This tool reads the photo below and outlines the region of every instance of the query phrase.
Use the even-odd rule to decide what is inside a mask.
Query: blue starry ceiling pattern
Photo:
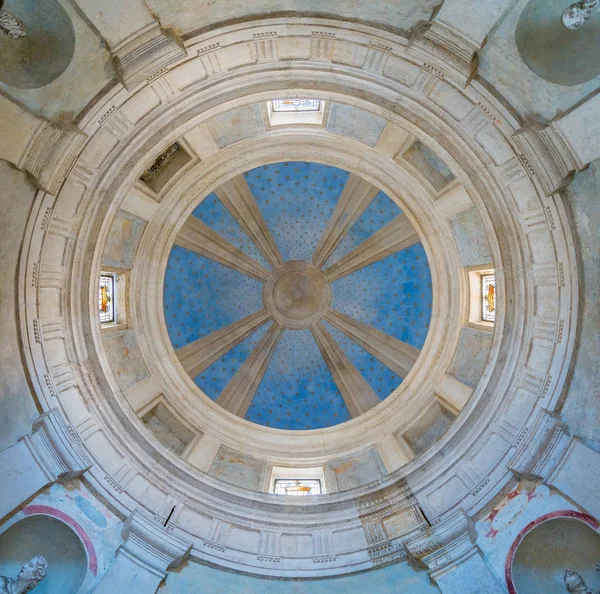
[[[288,430],[320,429],[343,423],[351,418],[343,398],[310,330],[285,329],[282,333],[244,416],[248,421],[273,428]],[[330,307],[418,348],[423,348],[430,322],[432,303],[431,277],[426,253],[420,242],[331,283],[332,299]],[[349,177],[346,171],[321,164],[288,162],[259,167],[243,174],[284,261],[303,260],[310,261]],[[176,350],[262,309],[263,283],[181,247],[174,245],[168,261],[164,286],[164,313],[170,340]],[[273,323],[268,320],[192,380],[207,397],[216,400],[257,346]],[[326,320],[322,324],[382,401],[404,380]],[[329,257],[324,270],[354,249],[402,212],[384,192],[380,192]],[[267,269],[272,269],[254,244],[215,194],[209,194],[192,214]]]

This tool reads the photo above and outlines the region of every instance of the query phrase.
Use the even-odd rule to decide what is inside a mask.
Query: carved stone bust
[[[26,35],[26,26],[22,21],[9,11],[1,9],[4,3],[4,0],[0,0],[0,30],[13,39],[18,39]]]
[[[565,570],[564,581],[567,592],[571,594],[595,594],[587,586],[585,582],[581,576],[577,573],[570,570]]]
[[[47,562],[44,557],[38,556],[32,559],[22,567],[16,579],[0,576],[0,594],[23,594],[32,590],[37,586],[46,575],[47,571]]]

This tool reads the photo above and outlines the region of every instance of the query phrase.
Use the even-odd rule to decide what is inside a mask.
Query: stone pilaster
[[[153,23],[135,37],[127,39],[112,50],[116,70],[125,87],[130,90],[136,87],[145,81],[149,82],[164,73],[171,64],[187,56],[183,46],[173,37],[165,33],[157,23]]]
[[[44,121],[34,136],[25,153],[17,166],[27,173],[37,187],[50,194],[56,195],[60,189],[87,138],[85,134],[75,128],[62,128]]]
[[[532,432],[532,436],[517,451],[508,467],[516,476],[533,480],[538,480],[562,493],[594,517],[600,518],[600,499],[597,495],[600,491],[600,454],[583,444],[581,440],[568,434],[567,426],[553,413],[544,410]]]
[[[0,96],[0,129],[4,132],[0,137],[0,158],[4,159],[28,175],[34,185],[49,194],[56,195],[69,172],[87,137],[78,128],[58,126],[32,114],[6,97]]]
[[[600,95],[596,95],[565,115],[558,118],[546,125],[536,123],[525,127],[515,135],[515,140],[521,147],[523,152],[522,159],[531,173],[537,174],[545,194],[549,196],[562,190],[570,184],[576,172],[582,171],[593,161],[600,158]]]
[[[488,0],[484,2],[477,0],[446,0],[437,7],[429,21],[422,26],[413,38],[409,53],[425,56],[429,53],[438,54],[441,64],[453,72],[454,77],[462,81],[466,87],[475,76],[479,63],[479,53],[485,43],[489,33],[511,3],[511,0]]]
[[[476,533],[473,521],[461,508],[445,516],[442,520],[429,528],[416,531],[404,541],[408,556],[415,564],[428,570],[429,575],[443,594],[502,594],[504,591],[491,571],[486,564],[480,551],[475,544]]]
[[[122,533],[123,543],[119,548],[115,560],[94,592],[98,594],[114,594],[118,592],[129,592],[137,594],[154,594],[167,576],[167,571],[177,567],[188,557],[192,544],[176,536],[157,521],[136,508],[125,522]]]
[[[58,481],[71,480],[80,476],[92,466],[86,453],[84,445],[75,431],[64,419],[56,408],[38,417],[33,424],[33,434],[22,437],[16,444],[0,452],[0,466],[3,470],[0,486],[0,518],[5,516],[41,489]]]
[[[104,0],[100,2],[93,0],[74,0],[107,44],[113,57],[115,69],[124,86],[130,90],[145,82],[150,82],[165,72],[169,66],[187,55],[182,43],[173,32],[163,30],[159,23],[142,0],[129,0],[126,4],[119,0]]]

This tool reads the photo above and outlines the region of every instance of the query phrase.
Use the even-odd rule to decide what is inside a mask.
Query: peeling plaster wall
[[[103,260],[103,265],[124,268],[132,268],[134,261],[137,248],[146,224],[141,218],[121,210],[116,216],[109,233]]]
[[[122,389],[128,388],[149,376],[148,370],[144,363],[140,351],[134,330],[114,331],[107,330],[105,334],[105,341],[106,351],[115,372],[117,381]]]
[[[488,565],[495,574],[501,584],[506,585],[505,564],[507,556],[513,543],[521,531],[531,522],[549,513],[565,510],[582,511],[578,509],[557,492],[544,485],[527,481],[523,481],[518,484],[476,523],[477,537],[477,544],[480,548]]]
[[[27,559],[8,559],[0,554],[0,574],[14,577],[18,572],[22,564],[37,555],[46,555],[49,561],[48,574],[48,584],[45,579],[36,590],[42,593],[55,594],[71,594],[75,592],[86,594],[92,591],[104,575],[114,560],[117,549],[121,543],[122,522],[110,511],[79,481],[74,481],[65,485],[56,484],[41,493],[0,527],[0,553],[2,545],[2,535],[22,520],[31,520],[41,516],[60,523],[82,546],[85,565],[81,568],[75,567],[76,557],[68,553],[74,551],[74,546],[66,547],[64,541],[54,541],[44,531],[45,539],[38,541],[39,534],[32,534],[29,539],[21,538],[17,544],[20,555]],[[64,586],[75,582],[73,572],[83,569],[83,582],[80,589],[74,591]],[[57,575],[51,570],[56,569],[57,563],[61,564]],[[66,571],[71,575],[61,575]],[[39,549],[45,546],[46,550]]]
[[[483,264],[491,263],[491,254],[488,241],[486,237],[482,221],[476,207],[472,207],[467,210],[449,219],[452,232],[456,241],[461,263],[465,266]]]
[[[596,450],[600,450],[600,367],[597,362],[600,349],[600,211],[599,203],[600,193],[600,162],[596,161],[585,171],[578,174],[566,193],[566,205],[570,207],[574,229],[579,241],[580,257],[580,333],[572,370],[572,377],[562,411],[561,416],[569,425],[570,431]]]
[[[35,191],[22,173],[14,169],[4,161],[0,160],[0,221],[2,221],[2,232],[0,236],[0,267],[3,279],[0,287],[0,451],[10,446],[21,436],[30,433],[32,422],[39,414],[32,398],[28,382],[22,364],[17,314],[17,279],[20,250],[28,216],[34,199]]]

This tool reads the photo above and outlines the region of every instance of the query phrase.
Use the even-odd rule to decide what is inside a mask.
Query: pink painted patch
[[[494,538],[497,536],[498,532],[498,530],[493,529],[495,528],[490,527],[489,531],[485,535],[485,537],[490,538]]]
[[[53,517],[61,521],[71,527],[78,535],[85,547],[88,558],[89,569],[96,577],[98,564],[95,549],[91,540],[87,534],[79,524],[72,518],[63,512],[55,508],[44,505],[29,505],[22,510],[25,516],[41,515],[45,515]]]
[[[505,566],[505,578],[509,594],[518,594],[513,581],[512,570],[514,559],[517,549],[526,535],[532,530],[542,523],[549,520],[559,518],[573,518],[584,522],[597,531],[599,527],[598,522],[592,517],[587,514],[582,513],[571,510],[562,510],[560,511],[552,512],[544,515],[529,523],[517,536],[511,546],[506,559]]]

